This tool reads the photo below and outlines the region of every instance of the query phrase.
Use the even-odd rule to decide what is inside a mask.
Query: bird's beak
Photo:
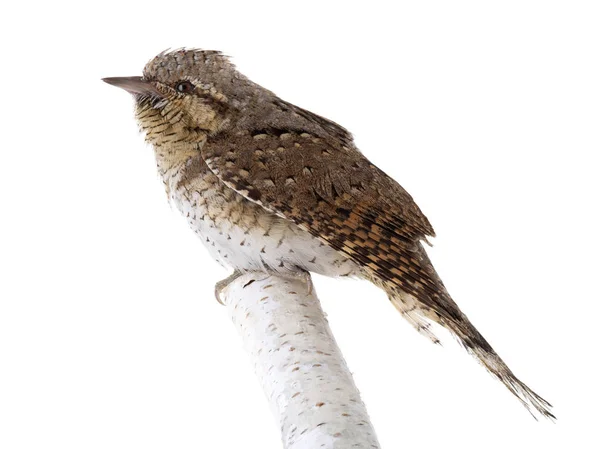
[[[101,79],[105,82],[111,85],[121,88],[134,95],[142,95],[162,98],[163,94],[150,82],[143,79],[143,77],[135,76],[133,77],[110,77]]]

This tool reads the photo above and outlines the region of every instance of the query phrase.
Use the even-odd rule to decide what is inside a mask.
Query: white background
[[[137,131],[129,95],[101,82],[100,77],[138,75],[148,59],[165,48],[185,46],[224,50],[247,76],[291,101],[349,127],[362,151],[410,191],[432,222],[439,236],[429,253],[446,284],[462,308],[521,378],[556,406],[557,423],[535,422],[510,394],[443,332],[444,348],[438,348],[409,328],[378,289],[364,282],[316,278],[316,286],[333,329],[363,395],[383,448],[453,448],[598,447],[598,320],[599,186],[597,157],[600,146],[600,16],[597,2],[572,1],[270,2],[38,2],[2,7],[0,229],[0,448],[280,448],[279,431],[225,311],[212,297],[214,281],[226,276],[167,202],[155,170],[152,152]]]

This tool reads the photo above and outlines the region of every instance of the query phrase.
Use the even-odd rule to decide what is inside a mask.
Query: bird
[[[382,170],[368,160],[357,147],[350,132],[336,123],[284,100],[241,74],[228,56],[219,51],[188,48],[162,51],[147,63],[141,76],[102,78],[105,82],[125,90],[133,95],[138,126],[155,153],[157,168],[168,198],[184,216],[192,230],[199,236],[214,259],[233,270],[233,274],[215,285],[217,299],[222,289],[243,273],[255,271],[286,276],[302,276],[316,273],[331,277],[351,277],[369,281],[384,291],[393,305],[412,326],[435,343],[440,343],[431,326],[433,322],[446,329],[537,418],[536,414],[553,420],[552,405],[519,380],[453,300],[434,268],[424,248],[435,235],[433,227],[408,192]]]

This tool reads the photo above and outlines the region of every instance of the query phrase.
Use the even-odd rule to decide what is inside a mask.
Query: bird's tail
[[[450,300],[456,308],[452,316],[446,314],[432,313],[421,304],[417,305],[416,302],[407,304],[407,294],[392,293],[389,298],[396,307],[420,333],[424,334],[435,342],[439,342],[430,330],[428,320],[434,321],[449,329],[463,347],[481,363],[488,371],[502,382],[508,389],[526,408],[537,420],[536,415],[532,412],[532,407],[541,415],[552,420],[556,418],[551,412],[551,404],[537,394],[517,378],[491,346],[462,312],[459,311],[457,306]]]
[[[445,323],[447,326],[458,339],[462,346],[482,364],[486,369],[503,383],[508,389],[527,409],[533,416],[537,419],[531,408],[532,407],[541,415],[550,419],[556,419],[550,410],[552,405],[536,393],[520,380],[516,377],[506,364],[494,350],[491,346],[463,314],[461,322],[453,322],[454,320]]]

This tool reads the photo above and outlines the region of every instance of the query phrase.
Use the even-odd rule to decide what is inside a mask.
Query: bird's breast
[[[173,171],[165,182],[170,188],[170,199],[187,220],[188,224],[201,240],[214,258],[223,265],[241,270],[256,271],[268,270],[287,273],[301,270],[315,272],[330,276],[358,276],[358,268],[350,259],[327,245],[290,221],[278,216],[247,199],[221,182],[217,176],[211,172],[199,157],[198,160],[187,161],[180,169]]]

